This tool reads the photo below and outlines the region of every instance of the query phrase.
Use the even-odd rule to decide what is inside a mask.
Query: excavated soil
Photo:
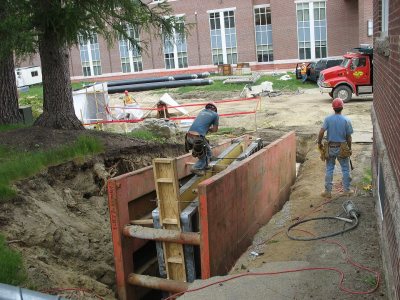
[[[18,196],[7,203],[0,204],[0,230],[6,237],[10,246],[22,253],[31,284],[37,290],[47,291],[59,288],[82,288],[92,291],[77,299],[90,299],[90,295],[98,295],[105,299],[114,299],[115,276],[113,264],[113,252],[107,200],[106,181],[108,177],[120,175],[150,165],[154,157],[174,157],[183,154],[184,150],[182,144],[153,144],[121,135],[94,131],[70,131],[50,130],[33,127],[0,133],[2,144],[14,147],[19,150],[36,149],[44,150],[57,147],[66,143],[71,143],[81,134],[91,135],[100,139],[105,147],[105,153],[88,159],[81,159],[50,167],[34,177],[14,183]]]
[[[112,245],[105,182],[108,178],[150,165],[154,157],[178,156],[184,153],[183,144],[154,144],[116,134],[93,131],[84,131],[101,139],[105,146],[105,153],[83,160],[76,160],[46,169],[36,176],[15,183],[17,197],[8,203],[0,204],[0,231],[5,235],[10,246],[22,253],[31,284],[35,289],[44,291],[59,288],[83,288],[92,292],[73,299],[95,299],[95,294],[105,299],[115,299],[115,284]],[[249,115],[221,118],[221,126],[238,128],[237,133],[250,132],[268,143],[294,129],[297,136],[297,161],[302,164],[290,199],[283,208],[256,236],[253,244],[232,269],[232,273],[268,268],[272,263],[277,269],[310,265],[343,264],[343,256],[339,250],[314,243],[287,241],[284,235],[271,238],[273,234],[282,229],[299,216],[309,213],[324,202],[319,194],[323,188],[324,165],[319,161],[314,142],[325,115],[331,113],[329,97],[319,95],[317,88],[271,98],[262,98],[261,105],[256,107],[254,103],[238,104],[227,103],[220,106],[219,111],[223,113],[258,110],[256,115]],[[352,297],[336,288],[337,274],[310,272],[295,284],[292,277],[289,281],[281,280],[271,281],[274,285],[266,289],[277,292],[270,295],[254,286],[249,283],[219,284],[216,289],[211,288],[202,290],[205,294],[190,293],[184,296],[190,299],[353,299],[386,299],[384,278],[377,292],[364,296]],[[353,199],[362,213],[360,226],[354,231],[339,238],[349,249],[354,260],[382,272],[374,204],[373,199],[369,193],[360,192]],[[350,116],[361,143],[354,146],[356,167],[353,177],[360,190],[363,177],[370,165],[371,151],[371,139],[364,139],[372,133],[370,115],[371,99],[357,99],[346,105],[344,113]],[[1,143],[21,150],[48,149],[74,141],[82,132],[27,128],[0,134]],[[235,93],[209,93],[181,95],[170,93],[180,103],[192,103],[238,97]],[[367,289],[372,279],[362,272],[360,276],[346,276],[345,284],[352,288]],[[322,211],[326,216],[340,212],[341,198],[311,214],[317,215]],[[154,103],[160,95],[148,96],[148,93],[139,93],[136,98],[144,107]],[[329,229],[330,225],[323,224],[316,227],[310,226],[309,230]],[[256,257],[250,255],[251,250],[263,253]],[[350,275],[359,274],[355,269],[348,269]],[[248,292],[242,297],[239,290]],[[339,180],[336,173],[336,187]],[[201,281],[196,285],[205,286]]]

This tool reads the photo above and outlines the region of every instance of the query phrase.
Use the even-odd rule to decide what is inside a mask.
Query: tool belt
[[[342,142],[344,143],[340,143],[340,151],[338,157],[341,158],[347,158],[351,156],[352,154],[352,152],[347,143],[348,142]]]
[[[320,152],[320,157],[322,161],[324,161],[328,159],[329,157],[329,152],[328,143],[327,141],[323,141],[325,142],[319,147],[318,148]]]
[[[199,135],[197,132],[189,131],[190,132],[186,133],[185,140],[185,149],[188,153],[191,149],[192,151],[192,155],[193,157],[197,157],[198,159],[202,159],[206,156],[207,152],[207,145],[208,141],[206,140],[204,136]]]
[[[324,161],[328,159],[329,157],[329,149],[332,148],[340,148],[339,155],[338,153],[338,158],[346,158],[351,156],[352,155],[352,151],[351,150],[348,146],[347,142],[329,142],[329,144],[326,140],[322,146],[323,147],[319,147],[320,155],[321,160]]]
[[[329,142],[328,144],[330,148],[339,148],[341,145],[341,143],[339,142]]]

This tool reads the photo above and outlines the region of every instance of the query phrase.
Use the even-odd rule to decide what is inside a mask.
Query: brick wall
[[[189,66],[194,66],[199,65],[199,62],[204,65],[212,65],[210,34],[209,17],[207,11],[230,8],[234,8],[235,14],[235,19],[238,53],[238,62],[253,62],[256,60],[255,47],[255,39],[253,15],[253,5],[251,0],[240,0],[242,1],[229,0],[221,1],[207,0],[200,1],[193,0],[189,1],[178,1],[170,2],[175,14],[184,14],[188,22],[193,24],[188,41]]]
[[[82,64],[81,63],[79,47],[77,46],[75,46],[70,49],[70,69],[71,75],[72,77],[77,76],[83,76]]]
[[[399,19],[400,13],[400,1],[389,1],[389,36],[384,38],[381,33],[381,0],[373,0],[374,12],[374,95],[373,110],[374,142],[373,173],[378,206],[382,207],[382,213],[378,214],[380,218],[379,228],[382,240],[382,250],[386,275],[388,284],[388,291],[391,299],[400,299],[400,293],[400,205],[399,201],[400,197],[400,130],[400,103],[400,25]]]
[[[390,159],[393,163],[394,170],[396,177],[395,179],[400,183],[400,119],[400,107],[399,103],[400,95],[400,41],[399,37],[400,31],[400,24],[399,20],[400,10],[400,2],[390,1],[391,7],[391,12],[389,16],[389,32],[390,56],[386,57],[375,52],[374,61],[374,107],[376,111],[378,121],[382,131],[384,141],[388,149]],[[376,31],[375,38],[379,37],[380,33]],[[378,24],[378,19],[374,21]]]
[[[109,61],[111,72],[113,73],[118,72],[116,73],[122,72],[122,69],[120,57],[119,44],[117,40],[112,47],[107,47],[106,51],[108,56],[107,58]],[[105,73],[106,73],[104,69],[102,72]]]
[[[340,56],[351,50],[351,49],[359,46],[358,13],[358,1],[327,1],[327,16],[328,52],[328,56]]]
[[[40,66],[41,64],[40,57],[38,54],[34,54],[23,58],[17,58],[15,62],[15,66],[18,67],[25,67],[36,66]]]
[[[173,10],[173,15],[185,14],[186,22],[192,24],[187,40],[188,50],[188,67],[210,68],[212,61],[210,37],[209,15],[206,11],[231,8],[235,8],[235,16],[238,52],[238,62],[251,62],[253,70],[267,70],[287,67],[288,63],[292,66],[298,58],[297,37],[296,5],[294,0],[222,0],[218,1],[212,0],[177,0],[169,2]],[[367,27],[366,20],[371,18],[372,0],[349,1],[345,0],[328,0],[327,5],[328,56],[340,56],[354,47],[358,46],[360,41],[365,41]],[[272,19],[272,31],[274,58],[275,62],[257,64],[254,25],[254,6],[263,4],[270,4]],[[159,29],[152,29],[151,33],[141,32],[141,39],[147,42],[147,46],[142,55],[144,70],[158,72],[165,69],[164,54],[161,40],[153,34]],[[113,47],[109,48],[103,39],[99,37],[101,57],[102,73],[107,75],[113,73],[118,76],[122,75],[120,55],[117,41]],[[74,47],[70,51],[71,55],[70,64],[71,76],[76,78],[83,75],[78,48]],[[186,72],[191,69],[184,69],[177,72]],[[133,76],[143,76],[141,73]]]
[[[358,13],[359,21],[359,44],[368,44],[372,45],[373,44],[373,40],[372,36],[368,37],[368,20],[372,20],[373,12],[373,0],[361,0],[363,1],[358,1],[359,3]]]
[[[274,60],[298,59],[297,29],[296,4],[291,0],[271,0],[271,13],[272,29]]]

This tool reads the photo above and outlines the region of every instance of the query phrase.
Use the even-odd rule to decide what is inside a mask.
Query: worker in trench
[[[344,106],[342,99],[337,98],[332,101],[332,107],[335,113],[326,117],[320,130],[318,136],[318,144],[321,154],[321,159],[326,162],[325,191],[320,195],[325,198],[332,198],[333,175],[336,159],[338,161],[341,167],[342,175],[343,195],[348,196],[352,195],[353,192],[350,188],[351,179],[350,172],[350,157],[352,153],[351,149],[352,139],[351,135],[353,132],[351,121],[348,117],[342,115],[342,111]],[[327,131],[327,135],[326,142],[322,143],[325,131]]]
[[[210,103],[206,104],[205,109],[201,110],[186,134],[185,139],[185,147],[186,151],[192,150],[192,155],[198,158],[198,161],[192,166],[191,171],[195,174],[201,176],[205,175],[205,172],[208,167],[212,154],[210,146],[208,141],[205,136],[209,132],[217,132],[219,123],[219,117],[215,103]]]

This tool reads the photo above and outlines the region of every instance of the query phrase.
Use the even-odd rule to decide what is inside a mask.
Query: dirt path
[[[253,244],[239,259],[228,276],[212,278],[205,281],[197,281],[190,287],[199,291],[186,293],[181,299],[327,299],[387,299],[384,280],[380,277],[379,286],[376,291],[365,295],[358,294],[372,291],[377,283],[377,273],[370,272],[369,269],[382,274],[382,266],[377,229],[374,199],[369,192],[362,189],[366,184],[363,179],[370,169],[372,126],[370,118],[371,98],[357,99],[345,105],[343,113],[351,118],[355,132],[352,159],[355,169],[352,173],[352,185],[356,188],[357,194],[351,198],[340,197],[341,179],[340,169],[335,171],[335,194],[332,200],[328,202],[320,196],[324,182],[324,164],[320,160],[314,141],[325,116],[331,113],[330,99],[320,94],[316,88],[294,96],[285,96],[263,99],[265,105],[262,111],[258,113],[258,127],[271,129],[258,129],[258,135],[267,140],[270,135],[274,136],[281,131],[296,130],[300,153],[308,149],[289,200],[280,212],[274,216],[268,224],[261,228],[254,238]],[[359,226],[354,230],[324,241],[295,241],[288,238],[286,232],[289,225],[300,219],[327,216],[336,216],[343,212],[342,203],[350,198],[361,214]],[[290,231],[294,236],[321,235],[344,229],[342,222],[324,220],[304,224],[297,228],[310,232]],[[338,272],[343,272],[344,279],[342,289],[348,289],[347,293],[340,288],[340,277]],[[366,267],[358,267],[348,262],[347,257],[353,261]],[[219,282],[243,274],[245,276],[225,282]],[[266,273],[284,271],[284,274],[272,275]],[[331,268],[331,270],[313,270],[309,268]],[[253,272],[265,275],[259,276],[246,275]],[[201,288],[212,283],[217,283],[205,289]],[[302,157],[299,152],[298,161]],[[259,253],[256,257],[252,252]],[[287,273],[287,271],[300,270]]]
[[[317,150],[310,151],[303,166],[290,198],[281,211],[273,217],[267,225],[261,228],[254,238],[253,244],[241,257],[232,269],[229,276],[212,278],[208,280],[195,282],[190,289],[200,288],[206,285],[247,273],[265,273],[284,272],[279,274],[256,276],[249,275],[191,293],[185,294],[182,299],[323,299],[388,299],[386,295],[384,279],[381,279],[379,287],[375,292],[365,295],[356,295],[355,293],[370,291],[376,286],[375,273],[351,264],[346,260],[347,256],[354,262],[381,273],[382,269],[376,223],[374,201],[370,194],[360,189],[364,170],[369,169],[368,161],[364,159],[371,151],[370,145],[355,145],[353,159],[357,169],[352,173],[353,181],[358,187],[357,195],[350,198],[361,213],[359,226],[354,230],[326,240],[310,241],[293,241],[286,236],[287,227],[298,219],[326,216],[336,216],[343,212],[342,203],[349,198],[340,197],[339,189],[340,173],[335,174],[336,193],[330,202],[320,197],[319,193],[323,188],[324,171]],[[343,222],[324,221],[303,224],[297,228],[318,235],[325,234],[343,229]],[[338,272],[343,272],[344,278],[343,287],[352,292],[345,292],[340,289],[340,277]],[[310,234],[291,230],[291,235],[304,237]],[[312,270],[312,268],[329,268],[332,270]],[[257,252],[259,256],[253,256],[251,252]],[[298,270],[298,272],[288,273],[288,271]]]

